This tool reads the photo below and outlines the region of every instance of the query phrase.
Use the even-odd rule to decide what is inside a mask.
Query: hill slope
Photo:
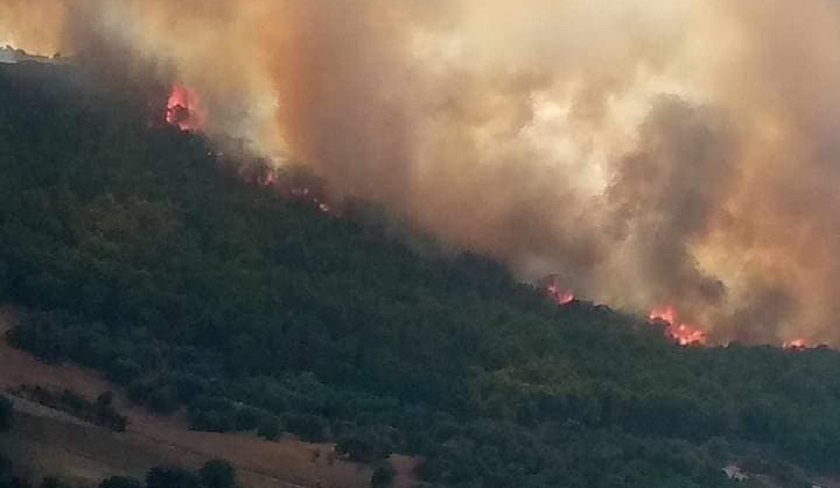
[[[28,308],[9,340],[49,362],[71,361],[105,372],[137,402],[165,415],[186,404],[193,428],[213,431],[258,430],[269,439],[280,428],[312,441],[332,439],[352,458],[373,463],[394,451],[425,456],[420,475],[431,483],[456,487],[577,487],[728,486],[721,468],[733,460],[794,461],[823,472],[840,472],[840,355],[830,350],[785,351],[769,347],[679,348],[657,330],[636,318],[580,303],[558,308],[532,288],[515,283],[500,266],[474,255],[424,257],[351,219],[331,218],[307,203],[285,200],[275,190],[250,182],[218,157],[202,138],[151,123],[148,107],[124,96],[77,88],[73,71],[54,73],[55,67],[0,67],[0,299]]]
[[[118,433],[80,420],[68,414],[9,395],[15,404],[16,418],[9,439],[15,468],[28,479],[35,481],[46,474],[61,474],[63,478],[87,486],[94,485],[107,476],[131,476],[142,479],[151,467],[174,464],[196,469],[209,459],[223,458],[237,464],[240,484],[248,488],[295,488],[315,486],[319,483],[326,488],[365,488],[369,486],[370,468],[330,457],[333,445],[303,443],[287,438],[274,443],[239,433],[209,433],[190,431],[181,417],[164,418],[150,414],[141,408],[130,407],[123,398],[117,398],[118,409],[129,419],[127,432]],[[39,363],[34,357],[0,342],[0,389],[13,388],[23,384],[34,385],[53,391],[69,390],[90,400],[113,389],[113,385],[97,374],[76,366]],[[13,315],[0,308],[0,332],[5,332],[6,326],[14,323]],[[399,464],[409,466],[410,459],[398,459]],[[409,481],[398,486],[411,486]],[[403,478],[410,478],[406,469]]]

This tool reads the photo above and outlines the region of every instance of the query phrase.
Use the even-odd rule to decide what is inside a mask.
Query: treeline
[[[124,432],[129,424],[126,416],[120,414],[113,406],[113,392],[101,393],[94,402],[68,389],[60,391],[55,391],[36,385],[24,385],[7,390],[12,395],[29,400],[54,409],[59,410],[86,421],[118,432]]]
[[[213,459],[208,461],[198,470],[194,472],[183,468],[172,466],[161,466],[150,468],[143,482],[134,478],[117,476],[104,479],[97,488],[238,488],[236,481],[236,470],[229,462],[219,459]]]
[[[287,431],[309,441],[335,440],[339,454],[373,463],[395,452],[424,455],[421,477],[432,485],[458,487],[716,487],[730,484],[720,469],[735,458],[756,453],[764,459],[794,461],[825,472],[840,472],[840,355],[831,350],[785,351],[770,347],[678,348],[641,319],[585,304],[555,307],[536,289],[516,283],[500,265],[478,256],[415,251],[392,238],[389,224],[369,225],[370,212],[349,212],[342,220],[325,215],[308,203],[286,200],[270,188],[251,183],[196,136],[149,124],[127,105],[107,105],[97,94],[56,95],[48,82],[32,87],[0,71],[0,155],[0,299],[27,308],[8,340],[50,362],[72,361],[107,373],[134,401],[164,415],[184,408],[195,429],[218,431],[252,431],[272,440]]]
[[[11,462],[7,459],[2,451],[0,451],[0,488],[27,488],[25,483],[15,476]],[[13,405],[9,400],[0,395],[0,444],[2,444],[4,433],[8,432],[12,428],[14,419],[13,412]]]
[[[123,476],[114,476],[104,479],[95,488],[238,488],[236,481],[236,469],[228,462],[221,459],[208,460],[197,472],[175,466],[159,466],[151,468],[147,473],[144,480]],[[71,484],[56,476],[46,476],[37,484],[37,488],[89,488]],[[9,476],[7,482],[3,484],[2,472],[0,472],[0,485],[4,488],[34,488],[30,481]]]

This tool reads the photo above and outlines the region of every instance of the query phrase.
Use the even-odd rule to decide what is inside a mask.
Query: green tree
[[[282,433],[282,432],[279,420],[273,417],[265,418],[259,427],[257,433],[258,436],[267,440],[273,441],[279,439]]]
[[[241,431],[248,431],[259,428],[261,421],[265,415],[264,413],[257,409],[249,406],[245,406],[237,409],[235,420],[236,430]]]
[[[198,480],[194,474],[189,471],[182,468],[169,466],[155,467],[149,470],[146,477],[146,488],[199,488]]]
[[[0,432],[4,432],[9,430],[12,428],[13,420],[13,406],[10,400],[9,400],[4,397],[0,396]]]
[[[299,414],[291,414],[284,416],[284,424],[287,430],[296,435],[302,440],[310,442],[323,442],[329,437],[329,422],[322,416],[305,413]]]
[[[228,461],[220,459],[213,459],[206,462],[199,471],[198,474],[200,483],[203,488],[231,488],[235,487],[236,470]]]
[[[392,486],[396,473],[394,468],[391,463],[387,461],[383,461],[375,466],[372,474],[371,483],[371,488],[388,488]]]
[[[43,478],[40,484],[40,488],[72,488],[70,484],[56,477],[50,476]]]
[[[12,488],[13,484],[13,474],[11,462],[7,458],[0,454],[0,488]]]
[[[99,484],[99,488],[143,488],[142,483],[138,479],[130,477],[116,476],[112,476],[104,480]]]
[[[350,459],[361,462],[369,463],[386,458],[396,449],[394,438],[398,435],[393,428],[385,428],[381,426],[368,426],[370,427],[357,428],[339,437],[336,442],[336,450],[339,454],[348,456]]]
[[[166,415],[170,414],[177,410],[180,405],[177,389],[171,385],[163,385],[158,388],[154,389],[149,395],[146,402],[147,406],[154,412]]]

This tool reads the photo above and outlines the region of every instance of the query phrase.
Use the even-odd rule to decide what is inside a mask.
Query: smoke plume
[[[304,165],[321,175],[335,195],[357,197],[384,204],[396,215],[458,247],[474,249],[504,260],[525,280],[555,273],[580,296],[641,311],[671,303],[694,322],[707,325],[715,338],[774,343],[794,339],[840,344],[840,299],[840,133],[840,2],[829,0],[519,0],[342,0],[320,1],[284,0],[0,0],[0,40],[43,53],[99,53],[96,57],[150,70],[163,80],[174,79],[198,91],[209,114],[207,134],[247,139],[252,148],[279,166]]]

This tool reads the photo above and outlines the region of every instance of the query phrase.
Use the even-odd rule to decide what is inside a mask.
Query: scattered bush
[[[182,468],[170,466],[153,467],[147,474],[146,479],[146,488],[199,488],[199,484],[197,476],[191,472]]]
[[[199,471],[198,476],[202,488],[235,488],[236,469],[227,461],[219,459],[213,459],[206,462]]]
[[[396,473],[396,472],[391,463],[387,461],[378,463],[374,468],[371,480],[371,488],[388,488],[392,486]]]
[[[99,396],[96,401],[92,402],[80,395],[70,390],[65,389],[60,392],[56,392],[39,386],[21,385],[20,387],[10,390],[12,394],[64,412],[94,424],[105,427],[117,432],[124,432],[128,425],[128,418],[117,411],[112,404],[113,397],[111,392],[107,392]]]

